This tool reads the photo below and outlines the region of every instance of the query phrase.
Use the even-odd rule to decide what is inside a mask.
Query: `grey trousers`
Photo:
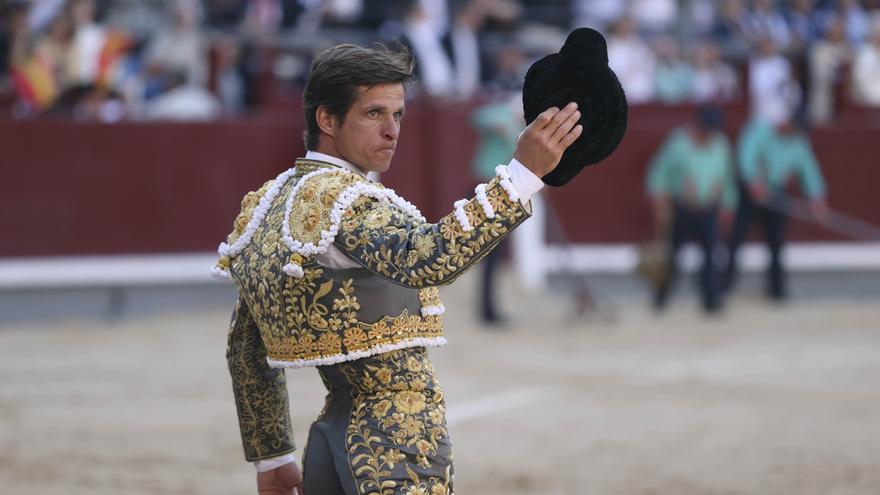
[[[319,368],[328,393],[324,410],[316,421],[311,426],[303,459],[304,481],[304,490],[310,495],[358,495],[357,487],[348,461],[345,438],[352,407],[351,388],[336,366]]]

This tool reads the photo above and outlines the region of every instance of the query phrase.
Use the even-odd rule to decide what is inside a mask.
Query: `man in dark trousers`
[[[802,189],[811,202],[810,206],[812,214],[820,220],[828,216],[825,200],[825,184],[805,129],[805,120],[788,117],[776,125],[757,118],[748,123],[742,132],[738,144],[740,202],[728,243],[729,261],[723,278],[722,287],[726,292],[734,287],[737,277],[737,256],[739,248],[745,238],[754,218],[759,220],[763,226],[764,240],[770,252],[770,260],[767,271],[766,293],[771,300],[782,301],[787,297],[786,278],[781,256],[788,217],[782,211],[786,186],[796,176]]]
[[[663,230],[672,228],[666,275],[656,289],[653,302],[656,309],[660,310],[665,308],[678,271],[677,254],[684,242],[692,238],[698,242],[704,257],[699,279],[703,309],[708,313],[717,312],[721,306],[717,271],[715,267],[714,250],[717,240],[717,227],[719,215],[729,218],[736,205],[736,192],[731,152],[728,140],[720,130],[722,118],[719,108],[706,106],[699,110],[697,124],[673,129],[650,165],[646,185],[654,205],[658,223]]]

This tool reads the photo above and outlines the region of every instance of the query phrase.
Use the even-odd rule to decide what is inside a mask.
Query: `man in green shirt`
[[[683,243],[692,238],[698,241],[703,255],[703,263],[700,273],[700,286],[703,308],[709,314],[720,309],[720,295],[713,253],[717,240],[717,225],[719,216],[729,219],[736,206],[737,196],[729,141],[720,130],[722,117],[719,109],[712,107],[701,107],[697,125],[677,128],[672,131],[651,163],[646,180],[646,186],[653,202],[658,223],[662,229],[671,228],[671,248],[669,252],[668,274],[656,290],[653,303],[657,309],[664,309],[677,272],[677,254]]]
[[[781,256],[787,219],[781,208],[787,185],[796,177],[804,194],[810,199],[813,215],[822,220],[827,214],[825,199],[826,187],[802,121],[788,118],[777,126],[760,119],[754,119],[746,125],[741,134],[738,144],[739,172],[741,199],[729,240],[729,261],[723,280],[722,286],[726,292],[735,285],[737,272],[737,251],[748,232],[753,218],[759,219],[763,228],[765,241],[770,252],[770,261],[767,272],[767,296],[775,300],[783,300],[787,295],[785,275],[781,260]]]

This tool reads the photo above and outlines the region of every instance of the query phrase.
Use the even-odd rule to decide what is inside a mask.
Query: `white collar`
[[[341,167],[358,174],[361,176],[366,177],[366,173],[364,172],[355,165],[345,160],[331,155],[309,150],[306,152],[305,159],[326,162]]]

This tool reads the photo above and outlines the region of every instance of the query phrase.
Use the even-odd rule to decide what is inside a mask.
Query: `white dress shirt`
[[[513,158],[508,165],[508,171],[511,180],[520,197],[520,202],[524,205],[528,204],[530,198],[540,190],[544,185],[543,181],[517,160]],[[323,266],[333,269],[356,268],[362,266],[352,260],[331,243],[326,252],[318,255],[317,260]],[[366,177],[366,173],[355,165],[340,158],[313,151],[308,151],[305,156],[306,159],[331,163]],[[254,464],[258,472],[270,471],[286,464],[297,460],[295,453],[290,453],[281,456],[255,461]]]

